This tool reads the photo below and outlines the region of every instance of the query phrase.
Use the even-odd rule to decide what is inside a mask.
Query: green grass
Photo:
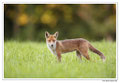
[[[79,60],[74,52],[63,54],[62,55],[62,62],[59,63],[56,58],[56,56],[52,55],[48,49],[45,43],[29,42],[22,42],[10,41],[6,41],[4,44],[4,77],[7,78],[116,78],[116,43],[114,42],[108,42],[104,41],[98,42],[91,42],[93,46],[100,50],[102,52],[103,52],[106,57],[106,61],[104,62],[102,62],[102,61],[98,55],[93,53],[89,51],[89,56],[90,54],[91,61],[87,61],[83,56],[82,61]]]

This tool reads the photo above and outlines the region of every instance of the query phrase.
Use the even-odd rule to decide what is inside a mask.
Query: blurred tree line
[[[15,40],[19,40],[23,41],[25,40],[38,41],[44,41],[45,39],[45,35],[44,37],[45,31],[52,33],[59,31],[59,39],[77,38],[80,37],[90,40],[101,40],[105,39],[110,40],[116,40],[116,5],[114,4],[45,4],[33,4],[35,5],[29,4],[5,4],[4,7],[4,32],[5,30],[4,34],[5,40],[11,40],[11,39]]]

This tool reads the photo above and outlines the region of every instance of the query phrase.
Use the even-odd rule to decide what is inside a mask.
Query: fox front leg
[[[60,63],[61,61],[61,53],[57,53],[57,58]]]

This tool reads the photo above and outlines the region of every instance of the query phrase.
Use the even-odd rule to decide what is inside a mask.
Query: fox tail
[[[93,52],[99,55],[103,61],[105,61],[105,57],[104,54],[95,48],[89,43],[89,49]]]

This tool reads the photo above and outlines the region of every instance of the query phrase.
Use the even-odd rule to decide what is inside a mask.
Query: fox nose
[[[53,44],[50,46],[53,47]]]
[[[53,47],[53,44],[50,46]]]

